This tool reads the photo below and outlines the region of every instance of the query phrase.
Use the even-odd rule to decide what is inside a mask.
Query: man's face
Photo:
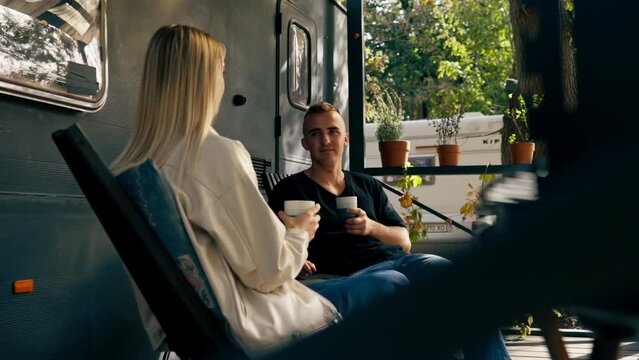
[[[313,114],[308,117],[304,123],[303,131],[304,137],[302,140],[302,146],[311,153],[312,162],[330,166],[337,164],[341,165],[342,158],[345,147],[349,141],[349,137],[345,129],[344,119],[336,112],[326,112],[328,113]]]

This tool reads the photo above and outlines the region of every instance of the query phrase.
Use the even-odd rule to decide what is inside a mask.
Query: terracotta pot
[[[437,145],[437,152],[440,166],[455,166],[459,164],[460,157],[461,151],[461,145],[455,144],[449,144],[445,145]]]
[[[408,157],[410,146],[410,141],[402,140],[397,140],[393,141],[387,141],[379,142],[379,149],[381,157],[382,167],[404,167],[408,161]]]
[[[524,142],[520,143],[516,143],[510,144],[510,148],[512,161],[513,164],[531,164],[532,162],[534,152],[535,148],[535,144],[532,142]]]

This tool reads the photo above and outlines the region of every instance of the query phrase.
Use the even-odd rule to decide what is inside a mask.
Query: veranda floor
[[[519,340],[517,336],[513,335],[506,335],[505,338],[509,352],[513,360],[537,360],[550,359],[549,353],[542,336],[529,336],[524,340]],[[564,337],[570,359],[586,360],[590,358],[590,351],[591,353],[593,339],[585,337]],[[639,337],[622,343],[618,359],[629,360],[639,360]]]

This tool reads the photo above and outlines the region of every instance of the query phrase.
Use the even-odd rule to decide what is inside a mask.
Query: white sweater
[[[326,327],[339,318],[338,312],[328,300],[295,280],[307,258],[308,234],[301,230],[287,230],[265,202],[258,189],[256,177],[248,152],[240,142],[223,137],[211,128],[205,138],[194,174],[186,177],[180,187],[176,184],[183,147],[178,148],[160,169],[172,185],[188,233],[213,290],[222,313],[228,322],[233,337],[249,355],[270,351],[300,335],[306,335]],[[158,346],[164,336],[148,309],[140,308],[144,324],[154,346]]]

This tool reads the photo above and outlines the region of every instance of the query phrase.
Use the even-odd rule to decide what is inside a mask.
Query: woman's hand
[[[300,229],[306,231],[308,234],[310,239],[312,240],[319,226],[320,217],[318,213],[320,209],[320,205],[316,203],[315,205],[308,210],[298,216],[294,217],[287,216],[284,211],[279,211],[278,216],[282,221],[287,229]]]
[[[304,264],[299,276],[302,276],[311,275],[317,271],[315,264],[310,261],[306,260],[305,264]]]

